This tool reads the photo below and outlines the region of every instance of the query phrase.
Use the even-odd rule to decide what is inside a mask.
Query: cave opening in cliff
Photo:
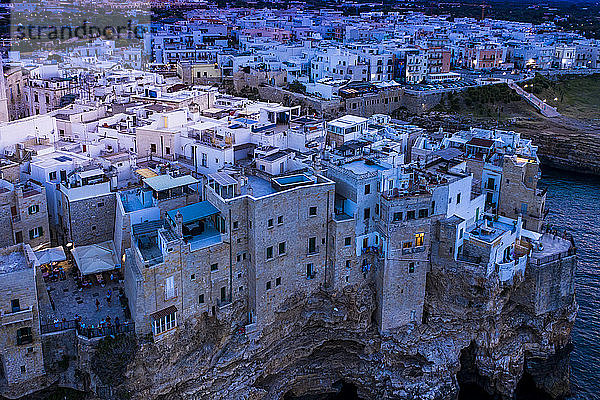
[[[336,391],[332,393],[315,394],[297,396],[290,392],[286,393],[283,399],[286,400],[361,400],[358,396],[357,391],[358,389],[356,385],[350,382],[347,382],[343,380],[338,380],[332,385],[332,389]]]
[[[518,400],[526,400],[530,399],[543,400],[552,400],[552,397],[542,390],[536,387],[535,381],[531,375],[526,370],[522,376],[518,383],[515,394],[515,398]]]
[[[476,344],[473,340],[468,347],[462,349],[459,360],[461,367],[456,376],[459,387],[459,391],[458,400],[471,400],[475,399],[480,400],[490,400],[495,399],[485,389],[488,379],[480,374],[476,364],[476,352],[477,348]]]

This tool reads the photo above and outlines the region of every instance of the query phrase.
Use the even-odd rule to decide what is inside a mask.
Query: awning
[[[150,316],[152,320],[158,320],[170,314],[177,312],[177,308],[173,305],[163,309],[151,314]]]
[[[144,183],[145,183],[153,190],[157,192],[198,183],[200,181],[190,175],[184,175],[176,177],[166,174],[167,175],[162,175],[143,179]]]
[[[120,265],[117,260],[115,249],[112,241],[107,241],[97,244],[76,247],[71,250],[73,256],[76,264],[82,275],[90,275],[113,270],[119,267]]]
[[[35,255],[40,265],[47,264],[54,262],[60,262],[66,260],[66,256],[64,250],[62,246],[57,246],[59,247],[50,248],[34,252]]]
[[[176,221],[176,216],[179,211],[183,217],[183,223],[186,224],[206,217],[215,214],[216,214],[220,211],[208,201],[204,201],[196,203],[170,211],[166,212],[170,219],[174,222]]]

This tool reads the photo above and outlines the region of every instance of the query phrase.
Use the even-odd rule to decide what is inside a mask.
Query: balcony
[[[423,246],[415,246],[417,247],[403,248],[402,250],[402,254],[404,255],[411,254],[420,253],[425,251],[425,247]]]
[[[0,323],[4,326],[26,322],[33,321],[33,310],[32,305],[26,309],[10,313],[5,313],[1,315],[0,319]]]

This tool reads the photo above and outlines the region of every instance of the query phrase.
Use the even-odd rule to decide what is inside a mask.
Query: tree
[[[306,93],[306,86],[296,80],[293,81],[293,82],[288,85],[288,90],[294,92],[303,94]]]

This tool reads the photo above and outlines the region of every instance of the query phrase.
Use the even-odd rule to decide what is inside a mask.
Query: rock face
[[[532,279],[521,279],[510,286],[503,286],[469,271],[437,270],[428,272],[426,310],[422,323],[385,335],[378,334],[375,322],[375,291],[371,285],[348,287],[343,293],[320,290],[308,298],[290,297],[278,313],[277,322],[258,333],[240,334],[237,327],[242,315],[203,316],[182,326],[169,341],[143,344],[128,367],[125,380],[118,389],[129,392],[132,399],[270,399],[334,392],[343,382],[355,385],[360,398],[429,399],[450,399],[458,397],[459,383],[473,383],[499,398],[512,398],[524,373],[553,398],[559,398],[568,394],[569,365],[568,361],[569,339],[577,307],[573,296],[567,306],[541,315],[536,315],[519,301],[523,294],[533,290]],[[243,309],[235,303],[231,309]]]
[[[522,122],[516,125],[516,130],[521,131],[526,138],[533,140],[534,144],[539,146],[540,159],[545,165],[559,169],[581,173],[600,175],[600,159],[597,154],[597,149],[600,144],[600,126],[596,123],[585,122],[572,118],[563,116],[559,118],[545,119],[540,122]]]

